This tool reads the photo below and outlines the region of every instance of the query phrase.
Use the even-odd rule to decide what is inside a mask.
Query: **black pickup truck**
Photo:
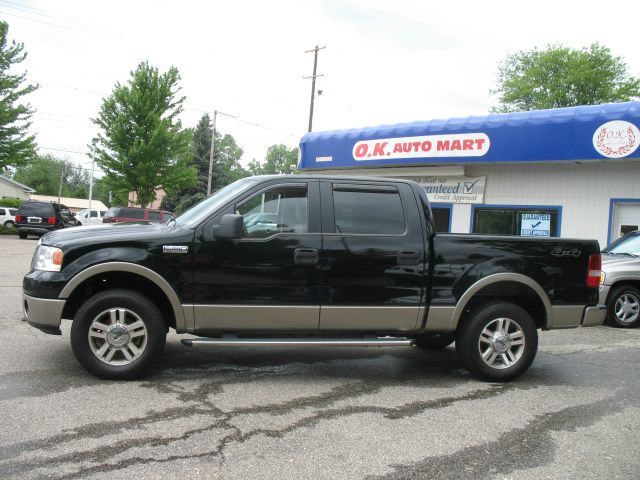
[[[168,329],[199,336],[182,339],[183,344],[194,347],[250,346],[414,346],[430,349],[455,344],[461,363],[477,378],[506,382],[526,371],[537,351],[537,330],[599,325],[604,321],[604,306],[597,305],[601,257],[597,241],[435,234],[425,190],[414,182],[394,179],[292,175],[246,178],[229,185],[174,220],[159,225],[115,224],[65,229],[45,235],[35,251],[30,272],[23,278],[24,321],[47,333],[60,334],[61,319],[71,319],[71,344],[78,361],[90,372],[102,378],[131,378],[143,375],[162,353]]]

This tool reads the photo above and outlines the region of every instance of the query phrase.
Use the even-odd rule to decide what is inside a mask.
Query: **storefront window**
[[[450,231],[451,206],[432,205],[432,203],[431,208],[435,229],[437,233],[446,233]]]
[[[559,236],[560,207],[531,208],[523,207],[496,207],[478,207],[474,209],[472,233],[499,235],[512,235],[534,237],[555,237]]]

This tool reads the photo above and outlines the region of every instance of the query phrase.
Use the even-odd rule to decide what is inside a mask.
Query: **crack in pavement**
[[[479,478],[488,478],[493,475],[508,475],[520,470],[528,469],[551,463],[555,457],[554,441],[551,432],[558,431],[575,431],[579,428],[591,426],[601,419],[619,412],[629,406],[629,399],[619,395],[583,405],[568,407],[558,411],[538,415],[524,427],[505,432],[495,440],[475,446],[465,448],[452,454],[428,457],[411,465],[393,465],[393,471],[385,475],[365,477],[369,480],[406,480],[420,478],[475,480]]]
[[[384,385],[359,382],[334,387],[328,393],[295,399],[279,404],[240,408],[227,413],[221,418],[206,426],[190,430],[179,436],[171,437],[151,437],[131,440],[106,447],[101,446],[91,450],[76,452],[38,460],[8,462],[1,465],[5,474],[16,474],[34,470],[39,468],[83,462],[102,462],[136,447],[151,447],[164,446],[177,441],[185,440],[197,434],[217,429],[227,429],[235,432],[220,439],[217,447],[207,453],[179,456],[170,456],[162,459],[148,458],[141,460],[137,457],[139,463],[162,463],[179,459],[198,458],[205,456],[220,457],[219,465],[223,466],[225,461],[224,450],[231,443],[242,443],[255,436],[262,434],[270,437],[279,438],[293,431],[315,425],[321,422],[351,415],[366,413],[380,414],[389,419],[400,419],[416,415],[430,409],[444,408],[457,402],[475,400],[492,397],[514,388],[512,384],[497,384],[459,396],[444,397],[440,399],[414,402],[394,407],[362,406],[350,406],[320,410],[281,429],[255,429],[243,434],[240,429],[231,423],[237,417],[241,415],[267,413],[272,415],[285,414],[295,410],[311,407],[325,408],[337,401],[358,397],[367,394],[379,392]],[[78,478],[91,473],[118,470],[131,466],[131,459],[125,459],[113,464],[106,463],[83,468],[59,478]],[[199,413],[207,413],[207,409],[200,406]],[[67,437],[66,441],[75,440]],[[209,391],[205,386],[204,391]]]

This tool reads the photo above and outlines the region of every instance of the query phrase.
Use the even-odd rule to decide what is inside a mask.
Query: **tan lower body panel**
[[[585,305],[579,305],[577,306],[552,306],[553,320],[550,327],[551,329],[574,328],[579,326],[582,322],[583,314],[585,309]]]
[[[321,306],[320,329],[324,331],[352,330],[357,331],[414,331],[418,320],[419,306],[403,307],[404,306],[390,307],[385,306],[377,307],[351,306]]]
[[[274,306],[254,305],[250,306],[242,305],[194,305],[193,309],[195,318],[195,330],[244,331],[276,331],[280,330],[303,331],[310,330],[314,331],[318,329],[320,312],[320,306]]]

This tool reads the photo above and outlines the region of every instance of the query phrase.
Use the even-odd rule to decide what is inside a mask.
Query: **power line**
[[[91,28],[94,26],[79,21],[73,18],[68,16],[62,15],[49,11],[15,3],[8,0],[0,0],[0,5],[4,6],[36,16],[60,20]]]

